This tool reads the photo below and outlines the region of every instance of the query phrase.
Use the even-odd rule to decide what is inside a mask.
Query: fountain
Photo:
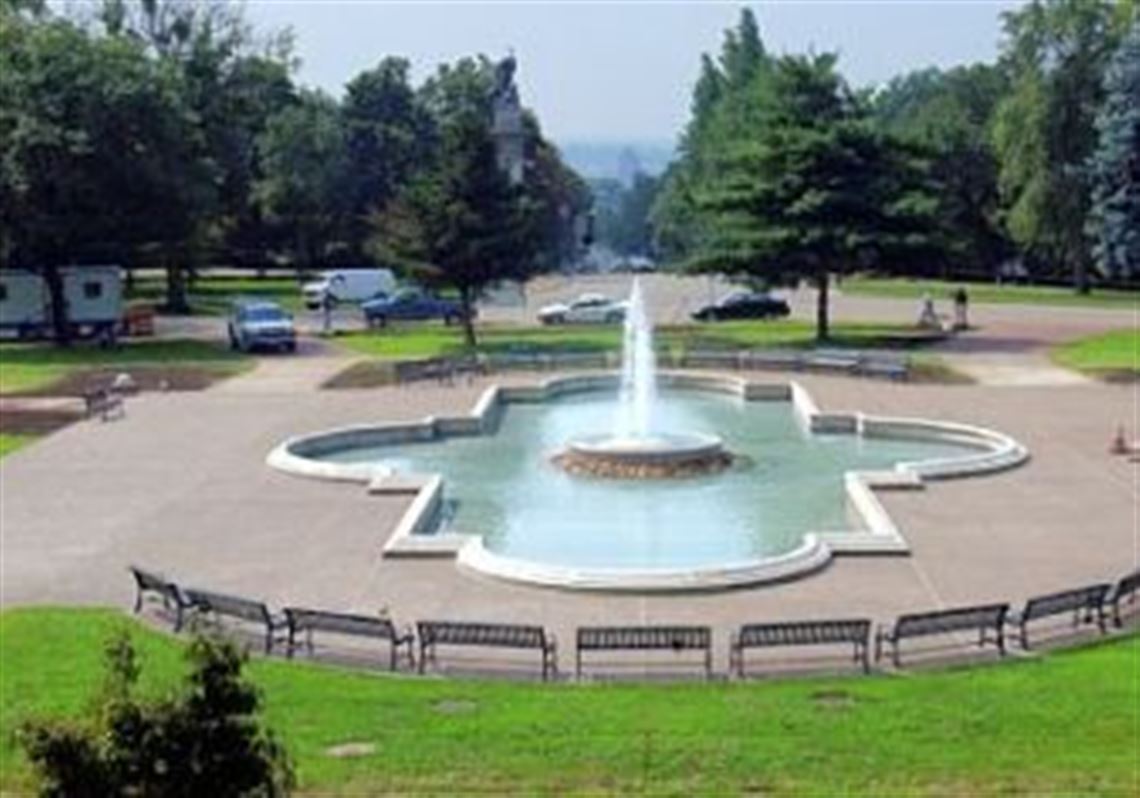
[[[733,458],[717,435],[660,430],[655,422],[656,396],[656,365],[652,337],[652,325],[647,314],[639,280],[634,278],[624,323],[623,354],[619,397],[611,433],[574,438],[568,442],[566,450],[555,456],[554,462],[570,473],[601,477],[640,479],[693,476],[722,470],[732,464]]]

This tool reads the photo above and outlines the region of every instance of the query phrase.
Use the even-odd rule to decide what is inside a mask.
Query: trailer
[[[60,268],[67,318],[73,337],[97,337],[113,341],[122,322],[123,306],[121,269],[117,266],[73,266]],[[40,272],[20,270],[0,270],[0,337],[27,339],[49,336],[53,333],[50,294],[45,277]]]

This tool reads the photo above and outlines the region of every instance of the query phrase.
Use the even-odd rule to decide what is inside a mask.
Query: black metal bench
[[[122,395],[106,388],[98,388],[84,391],[82,395],[85,407],[85,417],[92,418],[97,415],[104,421],[125,417],[125,407]]]
[[[1002,657],[1005,653],[1004,624],[1010,606],[1006,603],[949,609],[925,613],[906,614],[898,617],[893,628],[888,630],[880,629],[876,636],[876,662],[881,658],[883,642],[892,643],[892,660],[897,668],[901,664],[899,646],[902,639],[969,630],[979,631],[978,645],[983,646],[988,642],[995,642]],[[991,631],[995,634],[992,641],[987,633]]]
[[[191,608],[200,613],[216,616],[225,616],[259,625],[264,628],[264,649],[267,654],[272,650],[275,633],[286,628],[285,616],[272,614],[265,603],[231,595],[196,589],[187,588],[182,591],[186,597]]]
[[[706,678],[711,676],[712,661],[711,630],[709,626],[624,626],[620,627],[579,627],[577,631],[576,676],[581,677],[583,652],[589,651],[643,650],[704,651],[704,667]]]
[[[1073,625],[1077,627],[1082,621],[1089,623],[1095,621],[1102,633],[1106,631],[1104,607],[1105,599],[1111,587],[1107,582],[1030,598],[1021,612],[1011,614],[1007,619],[1008,624],[1019,627],[1020,642],[1023,649],[1029,649],[1028,622],[1038,619],[1069,612],[1073,612]]]
[[[1135,602],[1137,592],[1140,591],[1140,568],[1123,577],[1116,584],[1107,600],[1112,607],[1112,614],[1115,626],[1119,628],[1123,626],[1121,610],[1121,605],[1127,595],[1129,603]]]
[[[541,650],[543,681],[557,673],[556,649],[557,645],[555,636],[547,634],[541,626],[442,621],[419,621],[417,625],[420,649],[419,672],[423,673],[428,659],[436,661],[436,646],[449,645],[532,649]]]
[[[871,621],[867,619],[841,619],[831,620],[753,624],[744,625],[731,638],[729,654],[730,670],[735,670],[738,676],[744,677],[744,651],[748,648],[851,643],[854,647],[854,662],[861,662],[865,673],[870,671],[869,644]]]
[[[291,658],[298,644],[297,637],[302,631],[305,635],[305,645],[309,653],[313,651],[313,631],[321,631],[345,635],[385,639],[390,642],[390,670],[396,670],[399,648],[406,648],[409,666],[414,664],[413,646],[414,636],[410,627],[400,631],[390,619],[384,617],[339,613],[292,607],[283,609],[288,631],[287,655]]]
[[[135,581],[136,593],[133,609],[134,614],[140,612],[146,595],[150,594],[162,600],[164,607],[175,612],[174,631],[180,631],[182,624],[184,611],[191,606],[189,601],[175,583],[168,580],[161,574],[131,565],[129,569]]]

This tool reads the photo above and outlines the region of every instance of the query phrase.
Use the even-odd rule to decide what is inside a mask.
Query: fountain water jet
[[[722,439],[714,435],[660,431],[655,423],[656,391],[656,367],[651,325],[642,294],[639,279],[634,278],[624,324],[622,368],[618,403],[612,434],[577,437],[568,443],[566,450],[555,457],[554,461],[569,472],[594,476],[638,479],[693,476],[722,470],[732,464],[732,455],[725,450]]]

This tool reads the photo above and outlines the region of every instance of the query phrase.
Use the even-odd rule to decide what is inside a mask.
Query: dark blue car
[[[414,289],[405,289],[387,297],[382,297],[367,301],[361,305],[367,327],[384,327],[389,321],[402,320],[427,320],[440,319],[449,325],[462,321],[464,314],[461,305],[457,302],[436,297]]]

